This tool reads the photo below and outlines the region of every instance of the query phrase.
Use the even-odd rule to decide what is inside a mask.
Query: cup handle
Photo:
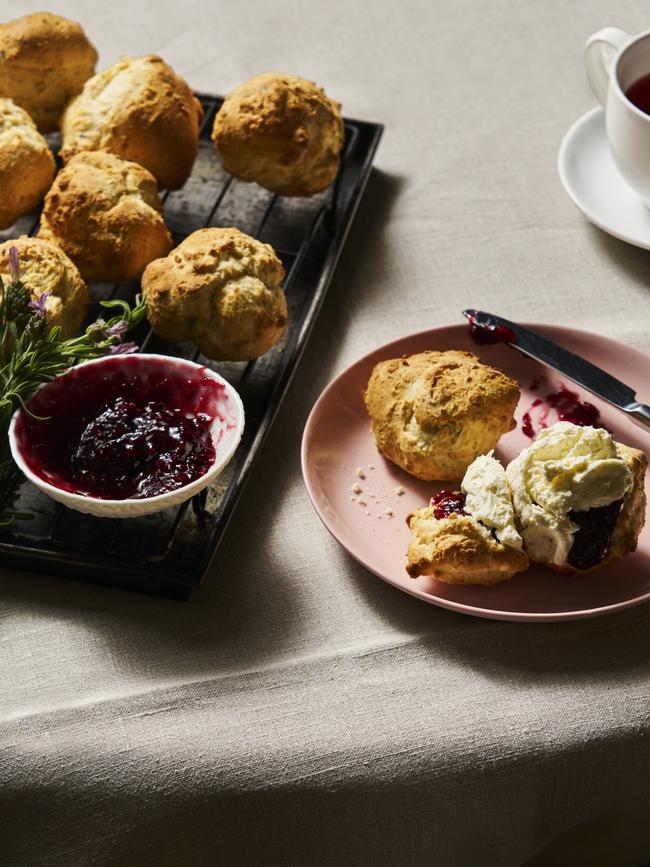
[[[607,27],[592,35],[585,44],[584,59],[587,76],[592,89],[599,102],[604,105],[606,101],[609,81],[611,61],[615,54],[628,44],[632,37],[617,27]]]

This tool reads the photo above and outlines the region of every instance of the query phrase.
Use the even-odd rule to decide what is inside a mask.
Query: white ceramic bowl
[[[230,384],[216,373],[191,361],[154,354],[133,354],[108,356],[83,362],[64,373],[53,382],[42,385],[39,393],[53,386],[54,382],[86,367],[101,365],[106,366],[106,375],[127,369],[130,375],[146,375],[148,365],[155,364],[159,371],[161,360],[173,372],[194,374],[203,372],[224,387],[219,405],[219,417],[215,417],[211,427],[211,434],[215,448],[216,460],[205,474],[188,484],[169,492],[146,498],[120,499],[103,499],[70,492],[55,486],[39,476],[29,467],[24,455],[29,443],[23,443],[18,435],[17,424],[25,411],[22,407],[13,414],[9,430],[9,443],[14,460],[30,482],[53,499],[74,510],[102,517],[121,518],[130,518],[152,513],[184,502],[200,492],[218,477],[232,457],[240,441],[244,428],[244,409],[238,393]]]

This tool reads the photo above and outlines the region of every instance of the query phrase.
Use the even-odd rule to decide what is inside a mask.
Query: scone
[[[201,105],[186,82],[158,56],[150,55],[138,58],[123,57],[117,63],[87,81],[80,95],[69,104],[61,120],[62,142],[61,156],[64,162],[81,151],[104,150],[140,164],[153,174],[161,188],[178,189],[184,184],[190,173],[197,154],[200,122],[203,114]]]
[[[450,584],[473,584],[492,585],[507,580],[528,567],[528,559],[523,551],[522,540],[516,528],[514,511],[504,469],[500,463],[489,454],[476,459],[468,469],[463,480],[461,491],[443,491],[434,497],[429,507],[415,511],[406,519],[412,533],[407,554],[407,571],[413,577],[427,575]]]
[[[498,370],[484,364],[473,354],[461,351],[427,351],[410,356],[381,362],[374,367],[364,396],[378,450],[384,456],[411,474],[423,480],[459,480],[476,457],[493,449],[501,436],[515,427],[513,414],[519,398],[519,389],[516,382]]]
[[[262,355],[281,337],[287,321],[287,305],[281,282],[284,276],[283,266],[271,246],[260,242],[234,228],[207,228],[196,231],[188,237],[165,258],[154,261],[145,270],[142,280],[142,289],[147,302],[147,314],[154,331],[165,339],[173,341],[193,341],[207,358],[222,360],[248,360]]]
[[[0,25],[0,96],[10,98],[28,112],[42,132],[54,131],[57,127],[62,111],[70,99],[81,91],[84,83],[94,72],[97,53],[78,23],[48,12],[39,12],[22,17]]]
[[[84,152],[71,159],[57,176],[45,200],[38,236],[58,244],[78,267],[84,279],[90,282],[117,282],[139,277],[149,262],[168,253],[172,246],[172,240],[161,215],[162,207],[154,177],[142,166],[105,152]]]
[[[615,442],[609,432],[603,429],[558,422],[538,434],[534,442],[507,466],[506,472],[525,548],[531,560],[542,563],[565,574],[581,573],[614,561],[634,551],[645,520],[646,498],[644,488],[647,458],[641,451]]]
[[[24,237],[8,241],[0,245],[0,276],[6,285],[10,281],[9,252],[12,247],[17,247],[22,281],[28,289],[33,300],[37,301],[44,293],[48,293],[43,302],[47,318],[50,324],[60,326],[64,337],[69,337],[78,331],[86,314],[89,302],[86,286],[75,265],[58,246],[41,239]]]
[[[325,189],[333,180],[338,170],[344,133],[339,103],[332,100],[312,82],[297,76],[266,72],[245,81],[228,95],[215,119],[211,138],[222,157],[225,170],[243,181],[253,181],[273,192],[285,196],[310,196]]]
[[[0,229],[7,229],[20,217],[36,208],[51,185],[55,170],[55,160],[45,140],[37,130],[33,121],[26,111],[18,106],[10,99],[0,98]]]

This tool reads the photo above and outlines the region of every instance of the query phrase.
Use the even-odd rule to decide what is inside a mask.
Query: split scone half
[[[383,361],[376,365],[370,378],[364,397],[377,447],[381,454],[411,474],[423,480],[460,480],[473,459],[493,449],[502,435],[516,427],[513,414],[519,398],[518,383],[498,370],[481,362],[474,354],[462,351],[427,351],[407,357]]]
[[[645,521],[646,497],[644,487],[648,458],[639,450],[616,442],[607,430],[559,422],[540,432],[532,444],[508,465],[506,472],[525,549],[531,561],[542,563],[557,571],[567,574],[583,573],[617,560],[634,551]]]
[[[412,534],[408,550],[407,570],[411,577],[426,575],[450,584],[475,584],[492,585],[507,580],[528,567],[529,561],[523,550],[522,539],[516,527],[514,510],[504,467],[490,454],[479,456],[468,468],[463,479],[460,492],[443,491],[434,497],[429,507],[415,511],[406,519]]]
[[[539,433],[535,441],[504,468],[490,454],[477,458],[467,470],[460,491],[442,491],[433,498],[430,506],[412,513],[408,519],[412,535],[408,550],[407,570],[411,576],[428,575],[450,584],[495,584],[526,568],[530,560],[567,575],[583,574],[612,563],[635,551],[645,520],[646,507],[645,480],[648,460],[642,451],[615,441],[606,429],[560,422]]]

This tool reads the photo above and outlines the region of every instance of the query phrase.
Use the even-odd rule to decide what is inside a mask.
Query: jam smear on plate
[[[545,396],[544,400],[549,406],[556,410],[560,421],[567,421],[577,425],[586,426],[596,426],[600,416],[599,410],[589,402],[580,400],[578,393],[572,391],[560,384],[559,391]]]
[[[202,370],[188,372],[151,358],[144,363],[133,356],[80,367],[55,380],[32,398],[17,430],[21,451],[27,464],[36,475],[60,489],[101,499],[145,498],[165,493],[186,485],[206,473],[215,462],[216,454],[211,431],[212,423],[220,416],[218,408],[226,388]]]
[[[525,435],[531,439],[534,439],[536,432],[533,426],[531,416],[529,411],[525,411],[522,417],[522,431]]]
[[[599,426],[600,414],[596,406],[586,401],[581,400],[577,392],[572,391],[562,384],[560,384],[557,391],[535,399],[528,410],[522,415],[522,432],[532,440],[540,430],[548,427],[548,417],[553,410],[559,421],[567,421],[580,426]],[[543,407],[539,414],[536,422],[538,430],[536,430],[531,411],[538,409],[539,407]]]

